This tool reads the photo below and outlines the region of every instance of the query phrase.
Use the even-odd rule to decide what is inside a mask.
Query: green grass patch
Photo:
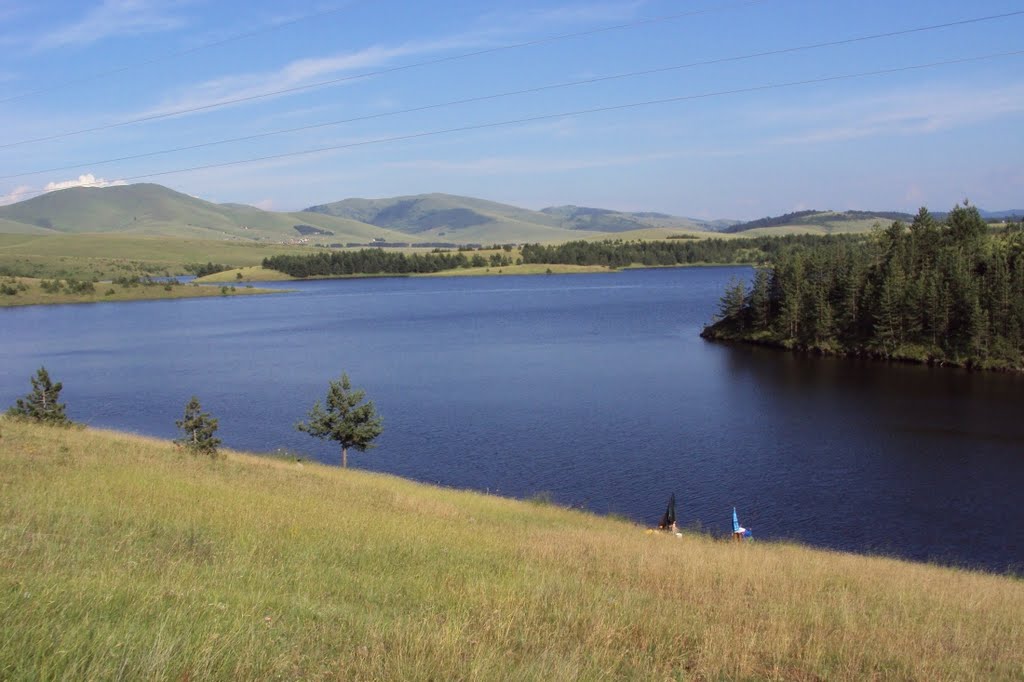
[[[849,679],[1012,679],[1024,675],[1024,582],[1011,578],[766,542],[736,544],[703,536],[650,533],[632,524],[546,505],[426,486],[383,475],[229,452],[219,460],[191,456],[167,442],[98,430],[47,428],[3,419],[0,423],[0,674],[3,679]]]
[[[0,234],[0,274],[42,278],[71,277],[78,279],[110,279],[127,275],[187,274],[183,266],[190,263],[218,262],[238,267],[258,266],[265,257],[282,254],[309,254],[318,250],[310,247],[235,241],[224,241],[111,234],[25,235]]]
[[[118,302],[148,300],[161,300],[206,297],[282,293],[280,289],[263,289],[242,285],[207,286],[161,283],[127,285],[122,283],[102,282],[90,282],[74,280],[2,277],[0,281],[0,307],[9,307],[34,305],[85,303]]]

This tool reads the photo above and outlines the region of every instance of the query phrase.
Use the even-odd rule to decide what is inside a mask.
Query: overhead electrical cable
[[[319,88],[365,78],[393,73],[495,53],[540,45],[569,39],[589,36],[607,32],[635,28],[760,3],[767,0],[745,0],[740,2],[656,17],[626,23],[499,46],[407,64],[335,78],[247,96],[228,99],[204,105],[163,112],[92,127],[0,144],[0,150],[30,144],[59,139],[198,112]]]
[[[9,175],[0,176],[0,180],[12,179],[46,173],[85,167],[93,167],[118,162],[139,159],[239,142],[255,140],[284,134],[300,132],[399,115],[552,90],[707,66],[851,44],[924,32],[1004,18],[1024,14],[1022,10],[1013,12],[887,32],[727,57],[717,58],[677,65],[610,75],[442,102],[388,112],[380,112],[361,116],[270,131],[118,157],[79,163]]]
[[[216,47],[263,34],[315,19],[320,19],[341,12],[349,8],[347,5],[285,21],[236,35],[147,59],[142,60],[126,65],[74,79],[70,79],[6,97],[0,99],[0,104],[13,101],[34,95],[88,82],[169,60],[211,48]]]
[[[733,95],[766,91],[913,71],[1024,55],[1024,49],[912,65],[793,81],[687,95],[563,112],[407,134],[237,160],[148,173],[119,178],[117,182],[127,182],[183,173],[223,168],[380,144],[418,139],[449,134],[495,128],[598,113],[616,111]],[[110,181],[77,184],[77,187],[108,186]],[[38,190],[19,194],[19,196],[36,196],[53,190]]]

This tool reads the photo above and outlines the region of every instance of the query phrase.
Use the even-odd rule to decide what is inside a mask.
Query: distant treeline
[[[587,265],[602,265],[612,267],[624,267],[629,265],[664,266],[698,264],[764,263],[772,259],[777,252],[794,246],[829,241],[850,241],[852,237],[844,236],[826,237],[811,235],[789,235],[782,237],[763,237],[747,239],[718,239],[655,241],[629,241],[617,240],[595,241],[576,241],[555,245],[526,245],[522,247],[523,263]]]
[[[1024,228],[1018,223],[994,233],[975,207],[957,206],[940,222],[922,208],[909,225],[899,221],[873,233],[870,238],[795,245],[776,252],[770,267],[758,270],[749,289],[743,282],[732,282],[722,300],[719,321],[704,330],[705,338],[736,339],[832,353],[856,354],[986,368],[1024,369]]]
[[[355,251],[325,252],[303,256],[295,255],[279,255],[263,259],[263,267],[283,272],[294,277],[339,276],[381,274],[414,274],[433,273],[452,269],[489,266],[500,267],[513,264],[511,258],[504,253],[492,254],[489,258],[477,253],[470,257],[462,252],[450,253],[446,252],[419,254],[409,254],[373,248]]]
[[[520,259],[512,261],[510,244],[499,247],[505,252],[487,256],[469,251],[410,254],[373,248],[354,251],[323,252],[309,255],[281,255],[264,258],[263,267],[298,277],[432,273],[453,269],[477,267],[501,267],[519,263],[546,264],[601,265],[616,268],[630,265],[665,266],[700,264],[765,263],[781,250],[804,244],[843,242],[858,239],[851,236],[788,235],[783,237],[762,237],[751,239],[724,239],[649,241],[575,241],[553,246],[523,245]]]
[[[197,278],[203,277],[232,269],[232,266],[218,263],[209,262],[205,264],[199,263],[191,263],[184,265],[185,271],[191,273]]]

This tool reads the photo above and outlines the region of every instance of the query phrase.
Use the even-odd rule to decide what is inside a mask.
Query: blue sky
[[[1024,54],[788,87],[770,86],[1023,50],[1024,14],[881,39],[691,67],[450,105],[461,100],[1022,11],[1024,3],[997,1],[638,0],[595,2],[457,0],[445,3],[351,0],[299,3],[197,0],[123,0],[56,2],[0,1],[0,201],[6,203],[79,182],[153,181],[208,200],[290,210],[350,197],[378,197],[434,192],[465,194],[534,208],[568,203],[628,210],[651,210],[704,218],[753,218],[808,208],[913,210],[922,205],[941,211],[965,198],[988,209],[1024,208]],[[108,163],[102,161],[306,126],[311,129]],[[201,170],[168,172],[330,147],[337,149]],[[581,111],[673,98],[675,102],[572,115]],[[31,140],[101,127],[106,129],[40,141]]]

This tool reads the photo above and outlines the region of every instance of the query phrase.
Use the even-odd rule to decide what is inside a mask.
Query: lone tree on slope
[[[194,454],[204,454],[213,457],[217,457],[217,448],[222,441],[214,436],[218,426],[218,420],[203,412],[197,396],[193,396],[186,406],[183,418],[175,422],[176,426],[183,432],[183,436],[174,442],[186,448]]]
[[[309,422],[301,422],[296,425],[297,429],[318,438],[335,441],[341,446],[342,466],[347,468],[347,452],[350,447],[360,451],[375,447],[371,442],[383,432],[382,419],[378,416],[372,401],[361,404],[365,397],[365,391],[358,389],[352,389],[348,375],[343,373],[340,380],[331,381],[326,399],[326,410],[318,400],[308,414]]]
[[[62,382],[53,383],[45,367],[40,367],[35,376],[31,378],[32,392],[23,398],[17,400],[15,405],[8,410],[8,415],[37,422],[58,425],[67,425],[71,423],[65,413],[66,405],[59,402],[59,394],[62,389]]]

